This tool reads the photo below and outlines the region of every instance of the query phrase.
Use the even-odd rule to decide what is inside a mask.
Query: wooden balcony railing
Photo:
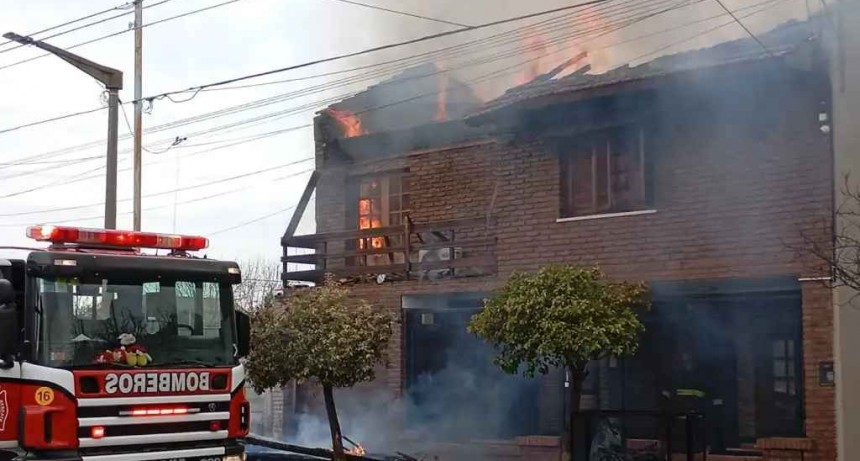
[[[315,282],[321,281],[327,272],[338,278],[354,281],[373,280],[377,281],[434,280],[447,278],[494,275],[498,266],[495,253],[496,241],[492,222],[485,219],[462,220],[415,224],[408,220],[405,225],[288,237],[282,241],[287,280]],[[295,264],[307,266],[298,270],[291,270]],[[294,254],[302,248],[308,254]]]

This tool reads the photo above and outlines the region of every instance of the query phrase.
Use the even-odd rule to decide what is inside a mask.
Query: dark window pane
[[[788,384],[786,381],[782,380],[775,380],[774,383],[774,390],[775,392],[784,394],[788,392]]]
[[[784,378],[786,375],[786,362],[783,360],[774,360],[773,371],[774,377],[779,378]]]
[[[571,165],[572,170],[571,173],[573,183],[572,186],[573,193],[572,214],[585,214],[594,211],[592,176],[592,163],[591,156],[580,155],[573,158]]]
[[[595,189],[596,193],[595,207],[595,211],[608,210],[610,205],[610,197],[609,192],[610,176],[610,157],[607,152],[608,146],[602,143],[595,146],[594,164],[593,169],[595,177],[594,181],[596,185]]]
[[[613,130],[592,135],[587,138],[576,141],[566,156],[561,159],[560,168],[561,179],[560,192],[561,212],[563,216],[585,215],[602,212],[631,211],[645,206],[644,167],[639,146],[639,139],[636,130]]]
[[[773,349],[773,358],[785,358],[785,341],[780,340],[778,341],[774,341],[772,345]]]

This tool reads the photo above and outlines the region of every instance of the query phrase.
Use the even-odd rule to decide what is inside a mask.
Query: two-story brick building
[[[832,382],[833,316],[827,268],[803,251],[804,238],[829,241],[833,206],[833,168],[830,138],[821,128],[831,107],[828,73],[817,40],[803,24],[789,24],[761,37],[765,50],[754,40],[741,40],[593,75],[584,72],[524,85],[483,106],[470,96],[461,96],[446,120],[439,120],[436,98],[375,103],[397,79],[337,104],[317,118],[316,234],[284,238],[286,279],[316,281],[327,271],[349,280],[355,295],[398,314],[402,321],[377,387],[385,387],[393,399],[408,401],[400,428],[428,427],[440,441],[509,440],[529,435],[557,435],[563,425],[565,376],[558,370],[536,381],[504,376],[488,363],[492,352],[464,330],[470,316],[481,307],[481,299],[515,271],[530,271],[551,263],[598,265],[614,278],[647,281],[652,287],[653,308],[643,316],[647,327],[640,352],[633,358],[592,363],[585,408],[642,413],[625,419],[630,438],[659,439],[657,420],[647,413],[660,408],[664,392],[691,386],[706,390],[709,413],[707,439],[713,453],[771,457],[803,453],[806,460],[836,459],[834,397]],[[520,438],[519,445],[499,441],[496,448],[527,457],[528,444],[558,446],[552,439]]]

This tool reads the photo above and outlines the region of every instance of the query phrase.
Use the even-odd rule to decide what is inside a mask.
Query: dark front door
[[[802,400],[800,395],[801,387],[801,364],[799,336],[790,331],[785,332],[767,335],[760,339],[757,369],[757,400],[756,409],[757,431],[759,437],[778,436],[802,436]]]
[[[540,380],[505,374],[492,363],[494,352],[491,347],[466,330],[472,316],[480,310],[483,293],[404,296],[403,304],[406,321],[407,373],[407,422],[409,428],[429,440],[452,441],[491,439],[509,439],[516,436],[537,434],[538,412],[537,400]]]

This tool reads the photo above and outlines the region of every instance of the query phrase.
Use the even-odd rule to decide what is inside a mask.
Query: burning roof
[[[543,99],[561,94],[590,90],[622,83],[661,77],[683,72],[745,62],[757,61],[771,57],[785,56],[794,52],[813,37],[809,22],[791,21],[758,37],[769,48],[765,52],[756,40],[746,38],[723,43],[709,48],[685,52],[662,57],[634,67],[627,66],[619,67],[601,74],[588,74],[588,67],[562,78],[554,79],[548,74],[523,85],[512,88],[500,97],[486,104],[478,111],[468,117],[471,123],[479,123],[488,118],[490,114],[509,107],[521,105],[527,101]]]
[[[387,80],[372,86],[353,96],[330,106],[321,112],[334,120],[334,130],[329,130],[330,136],[336,138],[348,138],[377,133],[408,129],[427,124],[452,120],[461,119],[479,107],[481,102],[469,86],[452,77],[443,69],[434,63],[430,63],[411,68]]]

